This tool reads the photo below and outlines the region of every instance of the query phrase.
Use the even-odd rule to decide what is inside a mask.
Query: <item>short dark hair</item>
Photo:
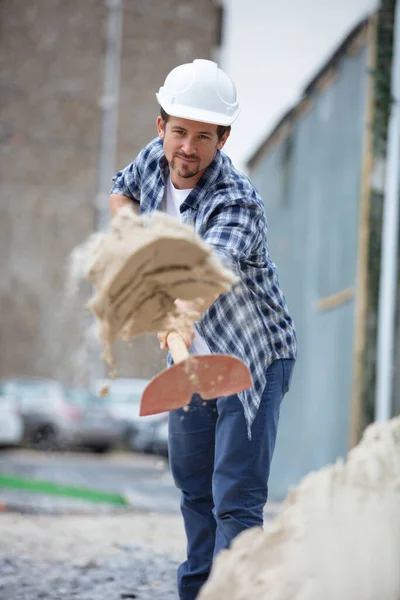
[[[231,130],[231,126],[226,126],[218,125],[217,128],[217,133],[219,141],[222,138],[226,132]],[[167,123],[170,116],[161,106],[160,111],[160,115],[164,122],[165,123]]]

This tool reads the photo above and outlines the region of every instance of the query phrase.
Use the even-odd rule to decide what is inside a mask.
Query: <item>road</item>
[[[163,513],[179,514],[179,492],[175,487],[166,460],[157,456],[117,452],[99,456],[88,453],[45,453],[27,450],[9,450],[0,452],[0,473],[13,475],[62,484],[85,487],[91,489],[119,493],[127,497],[135,509]],[[0,502],[10,498],[14,501],[24,502],[28,495],[24,492],[12,492],[0,486]],[[62,499],[48,498],[50,503],[59,504]],[[29,494],[29,502],[36,497]]]

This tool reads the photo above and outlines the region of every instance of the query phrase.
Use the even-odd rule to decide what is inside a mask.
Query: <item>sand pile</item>
[[[230,550],[222,552],[217,559],[209,581],[202,589],[198,600],[400,600],[400,417],[386,423],[373,424],[365,432],[361,443],[350,452],[346,464],[342,461],[309,475],[290,494],[281,512],[267,533],[258,528],[244,532],[235,540]]]
[[[237,281],[236,277],[201,239],[193,229],[162,213],[156,213],[151,216],[138,216],[128,207],[120,210],[112,221],[110,232],[95,235],[80,250],[79,254],[86,277],[91,281],[95,289],[95,294],[87,305],[99,321],[99,338],[103,345],[103,357],[109,364],[113,364],[111,347],[118,337],[128,340],[139,334],[173,329],[185,325],[185,318],[178,311],[174,303],[174,299],[191,300],[213,296],[229,291]],[[200,315],[192,314],[191,319]]]

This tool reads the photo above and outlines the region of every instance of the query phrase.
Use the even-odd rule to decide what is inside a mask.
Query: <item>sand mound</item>
[[[339,461],[334,465],[310,474],[290,493],[281,513],[267,532],[257,528],[242,533],[234,542],[230,550],[224,551],[217,557],[210,579],[200,593],[198,600],[400,600],[400,417],[386,423],[372,424],[365,432],[360,444],[350,452],[346,463]]]

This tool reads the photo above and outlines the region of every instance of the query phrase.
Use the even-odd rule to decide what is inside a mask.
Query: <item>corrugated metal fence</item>
[[[250,177],[264,199],[267,213],[270,252],[280,274],[281,284],[297,327],[299,346],[299,356],[291,391],[283,402],[280,429],[270,482],[270,498],[282,498],[290,485],[297,483],[303,475],[345,455],[348,449],[351,412],[352,381],[354,364],[355,298],[360,210],[368,97],[368,38],[366,25],[358,30],[307,90],[302,102],[282,122],[249,163]]]

